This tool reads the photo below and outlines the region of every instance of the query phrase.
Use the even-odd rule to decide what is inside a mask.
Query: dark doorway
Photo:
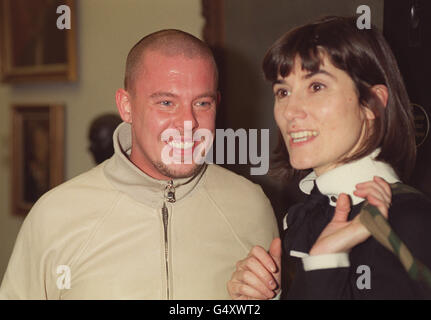
[[[426,118],[430,118],[431,102],[430,78],[431,72],[431,1],[427,0],[413,0],[391,1],[386,0],[384,4],[384,35],[391,46],[393,50],[397,60],[407,88],[410,99],[412,103],[420,106],[415,108],[415,123],[417,127],[417,136],[418,150],[416,166],[410,183],[431,197],[431,172],[430,168],[431,162],[431,142],[427,134],[429,127],[429,123]]]

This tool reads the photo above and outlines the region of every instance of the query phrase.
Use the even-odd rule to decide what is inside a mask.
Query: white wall
[[[69,179],[87,170],[93,166],[92,158],[88,152],[87,131],[92,119],[100,113],[116,111],[114,95],[117,88],[122,86],[125,61],[128,51],[142,36],[160,29],[171,28],[181,29],[200,38],[204,20],[201,16],[201,0],[105,0],[101,1],[91,0],[80,0],[76,9],[78,17],[77,26],[79,74],[78,82],[71,84],[46,84],[16,85],[0,84],[0,280],[2,278],[23,218],[10,215],[10,156],[9,152],[10,124],[10,103],[19,103],[60,102],[66,105],[65,141],[66,159],[65,170],[66,178]]]

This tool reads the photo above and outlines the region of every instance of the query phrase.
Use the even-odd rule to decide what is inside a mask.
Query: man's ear
[[[117,108],[121,117],[123,121],[128,123],[132,123],[132,117],[130,95],[126,90],[119,88],[116,92],[116,102]]]
[[[217,91],[216,103],[217,107],[220,103],[221,99],[221,95],[220,91]]]

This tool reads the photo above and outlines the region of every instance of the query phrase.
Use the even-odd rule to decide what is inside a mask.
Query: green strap
[[[361,222],[369,231],[374,238],[385,247],[397,256],[409,275],[413,280],[426,282],[431,289],[431,271],[426,266],[413,256],[407,247],[396,234],[391,227],[388,222],[381,213],[378,208],[365,201],[359,214],[359,218]],[[419,191],[409,186],[399,183],[391,184],[392,195],[407,193],[414,193],[421,194]]]

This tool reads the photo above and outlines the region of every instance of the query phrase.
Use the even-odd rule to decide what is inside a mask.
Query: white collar
[[[371,181],[374,176],[378,176],[390,183],[394,183],[400,181],[396,173],[390,165],[380,161],[376,161],[375,158],[380,152],[379,148],[369,155],[363,158],[337,167],[317,177],[314,171],[301,180],[299,184],[301,191],[307,194],[310,194],[315,181],[320,192],[329,197],[330,205],[335,206],[336,204],[336,199],[340,193],[347,193],[351,198],[353,206],[355,205],[365,200],[364,199],[356,196],[353,193],[356,184],[363,182]]]

